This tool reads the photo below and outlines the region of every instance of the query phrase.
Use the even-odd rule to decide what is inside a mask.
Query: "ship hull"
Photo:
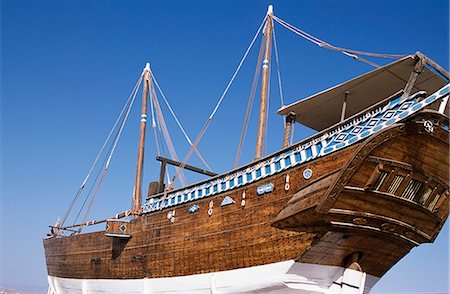
[[[240,269],[178,277],[163,278],[123,279],[76,279],[60,278],[52,276],[48,277],[50,294],[73,293],[194,293],[256,293],[343,293],[368,293],[378,278],[361,272],[336,266],[329,266],[300,263],[293,260]]]
[[[223,189],[209,195],[196,193],[208,189],[206,185],[174,193],[172,198],[173,204],[163,198],[168,204],[162,207],[154,206],[145,214],[127,223],[126,238],[105,231],[69,236],[52,236],[44,241],[45,252],[51,290],[55,293],[70,293],[72,285],[83,293],[94,293],[109,283],[130,289],[135,287],[138,293],[169,292],[189,292],[214,291],[227,293],[301,290],[305,293],[312,292],[333,293],[334,289],[367,290],[395,264],[415,246],[434,241],[448,216],[449,194],[449,137],[448,116],[435,111],[419,111],[442,96],[434,95],[427,99],[393,103],[327,135],[326,146],[318,146],[326,141],[313,140],[311,144],[297,146],[256,163],[242,173],[227,175],[222,182],[213,181],[211,187],[223,185]],[[253,181],[248,183],[238,181],[246,175],[253,175]],[[160,288],[164,286],[177,284],[181,288]],[[255,175],[267,168],[267,172],[255,179]],[[440,91],[441,95],[448,95],[448,87]]]
[[[322,234],[281,230],[269,224],[286,205],[294,192],[300,190],[312,181],[319,181],[331,172],[336,174],[351,157],[357,145],[356,145],[292,170],[287,171],[238,189],[232,193],[222,193],[171,209],[165,209],[134,219],[130,224],[128,233],[133,237],[126,239],[106,236],[103,231],[64,237],[51,238],[44,240],[48,273],[52,276],[85,279],[125,279],[158,278],[190,275],[231,270],[296,259]],[[258,195],[257,187],[269,183],[273,185],[273,192]],[[313,175],[307,181],[302,174],[307,167],[314,169]],[[220,206],[226,196],[230,197],[236,202],[230,205]],[[193,205],[198,205],[198,212],[190,213],[189,208]],[[289,175],[290,189],[285,189],[286,175]],[[176,211],[172,221],[168,219],[168,214]],[[245,191],[245,205],[241,202]],[[208,212],[212,203],[211,216]]]

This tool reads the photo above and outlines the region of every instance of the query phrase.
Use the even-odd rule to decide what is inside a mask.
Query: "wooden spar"
[[[426,58],[426,63],[436,70],[437,72],[447,79],[448,82],[450,80],[450,76],[449,72],[444,69],[443,67],[438,64],[433,60],[426,56],[420,52],[417,52],[416,55],[421,58]]]
[[[141,203],[142,187],[143,167],[144,153],[145,143],[146,123],[147,113],[147,101],[149,86],[150,82],[151,84],[150,66],[148,62],[144,68],[143,75],[144,82],[142,96],[142,105],[140,127],[140,136],[138,149],[138,153],[136,173],[135,185],[133,197],[133,201],[132,214],[137,215],[141,214]]]
[[[165,186],[165,176],[167,165],[168,164],[179,167],[183,166],[182,167],[182,168],[188,170],[213,177],[213,176],[217,176],[218,174],[207,170],[201,169],[191,165],[185,164],[181,162],[177,161],[167,158],[161,156],[157,156],[156,159],[157,160],[161,162],[160,170],[160,174],[158,186],[158,193],[160,193],[164,192]]]
[[[449,97],[447,96],[444,98],[443,98],[440,104],[439,109],[438,111],[443,114],[444,114],[447,107]]]
[[[347,106],[347,100],[348,96],[350,93],[349,91],[345,91],[344,101],[343,102],[341,114],[341,118],[340,122],[343,122],[345,119],[346,110]]]
[[[199,173],[210,176],[216,176],[219,174],[193,166],[192,165],[184,164],[181,162],[176,161],[171,159],[160,156],[157,156],[156,159],[157,160],[165,164],[170,164],[178,167],[183,166],[183,169],[185,169]],[[162,172],[160,175],[163,174]]]
[[[267,102],[269,91],[270,69],[271,47],[272,43],[273,23],[272,14],[273,16],[273,9],[272,5],[269,5],[267,15],[267,20],[264,31],[265,41],[265,50],[263,63],[262,68],[261,90],[260,109],[260,115],[258,125],[257,140],[256,145],[255,156],[255,160],[262,158],[262,150],[265,137],[265,133],[267,116]]]
[[[60,227],[56,226],[48,226],[55,229],[71,231],[75,231],[69,229],[83,226],[88,226],[95,225],[106,222],[108,219],[112,219],[110,218],[109,218],[107,219],[106,219],[91,221],[83,223],[75,224],[67,226]],[[118,219],[120,219],[125,217],[129,215],[130,211],[126,211],[118,214],[113,218]]]
[[[406,85],[405,84],[404,92],[401,99],[405,99],[410,96],[411,93],[417,79],[418,75],[422,72],[424,67],[427,62],[427,58],[422,54],[420,54],[420,55],[416,53],[416,58],[419,60],[417,60],[413,71],[410,75],[409,79]]]
[[[291,127],[294,122],[295,124],[295,114],[294,112],[290,112],[286,117],[284,132],[283,143],[282,148],[285,148],[289,146],[290,137],[291,131]]]
[[[160,173],[158,189],[158,193],[160,193],[164,192],[165,186],[165,174],[166,170],[167,162],[166,160],[161,160]],[[158,161],[158,156],[157,159]]]

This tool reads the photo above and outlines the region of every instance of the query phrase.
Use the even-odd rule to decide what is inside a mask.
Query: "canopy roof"
[[[283,107],[276,112],[281,115],[286,115],[293,111],[296,115],[296,121],[315,130],[319,131],[329,127],[339,122],[341,118],[342,107],[345,96],[345,92],[348,91],[346,111],[346,118],[358,113],[404,88],[414,68],[416,62],[415,55],[410,55],[345,82],[304,99]],[[425,66],[423,71],[417,78],[412,93],[419,91],[425,91],[428,93],[432,93],[447,83],[442,77]]]

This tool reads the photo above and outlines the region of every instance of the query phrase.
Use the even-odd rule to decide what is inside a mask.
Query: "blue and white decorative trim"
[[[400,97],[391,101],[380,110],[369,113],[363,116],[359,123],[352,125],[346,125],[341,129],[339,133],[328,141],[326,148],[323,148],[320,155],[325,155],[346,147],[352,144],[368,137],[390,126],[403,120],[434,102],[449,94],[449,85],[446,85],[434,94],[420,101],[415,98],[423,93],[418,93],[402,101]]]
[[[416,98],[423,93],[418,93],[404,100],[399,97],[391,101],[386,105],[370,111],[351,121],[339,126],[328,132],[320,133],[312,138],[308,139],[305,143],[301,143],[282,153],[273,156],[245,168],[223,176],[208,180],[194,186],[168,193],[166,197],[154,198],[145,202],[143,206],[143,212],[147,213],[174,206],[235,189],[301,164],[324,156],[342,149],[367,138],[373,134],[381,131],[398,122],[402,121],[438,100],[449,95],[450,85],[446,85],[435,93],[420,101]]]

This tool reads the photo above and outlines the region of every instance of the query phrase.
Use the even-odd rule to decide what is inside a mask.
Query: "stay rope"
[[[86,206],[87,202],[90,198],[90,194],[91,195],[96,183],[97,183],[98,178],[99,178],[102,171],[102,169],[99,169],[93,182],[84,200],[82,205],[79,210],[74,220],[72,225],[74,225],[77,223],[78,219],[83,211],[84,207]],[[107,158],[105,158],[102,164],[102,167],[106,162]]]
[[[257,85],[259,80],[261,68],[263,52],[264,48],[264,40],[262,40],[259,52],[254,75],[251,89],[247,106],[246,114],[245,115],[243,127],[242,129],[238,146],[236,153],[235,160],[233,165],[233,169],[237,167],[240,157],[242,150],[243,145],[248,127],[248,124],[253,105]]]
[[[156,148],[157,150],[157,155],[160,156],[161,154],[160,149],[159,142],[156,129],[157,125],[155,119],[154,109],[153,100],[149,98],[151,114],[152,124],[152,128],[154,136]]]
[[[190,149],[184,159],[180,169],[183,169],[187,163],[193,152],[193,151],[197,146],[212,121],[212,120],[228,91],[234,81],[242,66],[253,45],[255,42],[267,19],[266,15],[263,20],[251,42],[239,63],[237,68],[231,78],[211,114],[206,121]],[[172,182],[179,176],[180,170],[179,170],[173,178]]]
[[[135,90],[124,117],[119,128],[117,132],[114,140],[112,144],[105,164],[99,181],[98,182],[94,193],[91,198],[91,200],[86,210],[82,223],[84,224],[88,217],[94,201],[103,182],[105,176],[109,168],[110,163],[125,125],[133,105],[138,91],[139,86],[134,89]],[[141,75],[140,82],[143,79],[143,75]],[[82,230],[83,226],[81,226],[80,231]]]
[[[163,92],[152,71],[150,71],[150,73],[157,88],[174,119],[190,146],[192,147],[193,144],[190,138],[184,129],[176,115],[168,101],[168,100]],[[212,170],[197,148],[194,149],[194,150],[200,159],[210,172]]]
[[[401,58],[407,56],[407,54],[394,54],[376,53],[357,50],[343,48],[332,45],[288,23],[282,20],[276,16],[272,15],[273,19],[286,28],[298,35],[315,44],[319,47],[335,51],[342,53],[354,59],[370,65],[375,67],[379,67],[379,65],[368,60],[358,56],[359,55],[374,57],[389,58],[396,59]]]
[[[186,185],[183,170],[194,151],[206,167],[212,170],[197,148],[200,141],[206,132],[229,90],[241,69],[248,55],[263,27],[268,23],[267,17],[270,17],[284,27],[296,34],[322,48],[338,52],[359,61],[376,67],[380,65],[359,56],[377,57],[397,59],[407,56],[406,54],[392,54],[378,53],[349,49],[335,46],[308,33],[290,24],[274,15],[265,16],[255,35],[249,45],[232,76],[208,118],[203,125],[199,133],[193,142],[186,132],[172,108],[152,72],[150,72],[156,86],[175,121],[189,144],[190,148],[181,165],[176,168],[176,174],[171,182],[167,171],[168,181],[173,183],[179,176],[182,185]],[[90,200],[83,219],[83,224],[89,215],[92,205],[107,172],[114,153],[142,81],[144,76],[141,75],[120,112],[93,163],[64,215],[60,225],[62,227],[72,211],[78,199],[82,193],[107,146],[111,144],[103,162],[77,215],[76,221],[84,209],[86,204]],[[156,142],[158,155],[162,153],[159,144],[163,150],[162,139],[158,142],[157,127],[164,139],[170,154],[171,158],[178,161],[177,155],[171,139],[152,82],[151,87],[150,100],[152,120],[152,127]],[[246,134],[260,73],[263,48],[263,41],[258,55],[257,68],[254,75],[242,131],[233,167],[237,166]],[[281,105],[285,105],[282,88],[280,65],[275,30],[273,29],[273,38],[279,90]],[[290,141],[292,145],[294,125],[292,125]],[[264,151],[267,144],[267,135],[263,144]],[[266,116],[266,133],[268,124],[268,116]],[[112,135],[114,140],[110,144]]]
[[[285,104],[284,103],[284,100],[282,88],[280,64],[279,59],[278,48],[276,40],[275,28],[273,25],[273,37],[274,47],[275,57],[277,69],[278,84],[279,88],[279,92],[281,104],[282,108]]]
[[[68,209],[67,210],[60,225],[62,227],[70,214],[77,200],[81,194],[93,171],[104,150],[106,147],[119,122],[133,97],[133,93],[135,93],[139,87],[142,81],[142,76],[140,76],[133,89],[121,110],[115,122],[103,144],[100,150],[90,168],[87,175],[80,186]]]
[[[264,128],[265,126],[264,135],[265,133],[262,149],[262,155],[267,154],[267,149],[268,133],[269,117],[268,112],[270,105],[270,89],[271,87],[270,82],[269,82],[267,86],[267,106],[265,110],[265,117],[266,119],[265,124]],[[269,69],[268,74],[268,81],[270,81],[271,71]]]
[[[151,99],[153,99],[153,101],[156,113],[158,124],[161,128],[164,139],[168,148],[171,159],[172,159],[179,162],[178,157],[176,152],[167,127],[159,102],[156,95],[153,83],[148,87],[151,89]],[[181,172],[180,181],[184,187],[187,183],[183,173],[182,174]]]

